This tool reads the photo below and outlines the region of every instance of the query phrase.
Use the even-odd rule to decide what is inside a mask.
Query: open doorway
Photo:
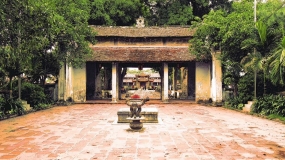
[[[116,86],[118,87],[117,94],[119,91],[118,98],[123,100],[127,98],[136,92],[141,91],[151,99],[157,100],[162,99],[163,77],[162,63],[118,63],[117,73],[118,79]],[[168,99],[186,99],[190,100],[195,99],[195,62],[176,63],[168,63],[168,84],[164,84],[168,86]],[[107,99],[112,100],[112,63],[110,62],[103,63],[93,62],[87,62],[86,65],[87,82],[86,87],[86,100],[92,100]]]
[[[181,100],[185,99],[190,100],[194,100],[195,98],[195,63],[193,62],[189,62],[185,63],[169,63],[169,82],[169,99],[181,99]]]
[[[161,99],[161,76],[159,72],[156,68],[150,68],[148,67],[144,68],[140,67],[136,68],[132,67],[122,67],[122,73],[126,72],[124,73],[126,74],[122,74],[121,83],[120,88],[121,86],[120,99],[125,99],[129,97],[133,94],[140,92],[144,92],[142,93],[150,98],[148,99]]]
[[[111,63],[101,63],[91,62],[87,62],[86,65],[86,76],[87,80],[86,89],[86,99],[89,100],[90,100],[111,99],[112,97],[111,93],[112,89],[112,67]]]

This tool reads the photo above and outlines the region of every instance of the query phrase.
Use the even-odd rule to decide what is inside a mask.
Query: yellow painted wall
[[[72,76],[73,96],[72,94],[74,102],[85,102],[86,100],[86,68],[85,63],[83,67],[82,65],[82,68],[72,68]]]
[[[161,39],[161,41],[147,42],[126,42],[118,41],[118,43],[116,44],[112,41],[99,41],[94,45],[97,46],[104,47],[111,46],[109,47],[118,46],[125,46],[123,47],[132,46],[177,46],[175,47],[180,46],[189,46],[189,43],[187,42],[166,42],[164,45],[162,41]]]
[[[58,80],[58,100],[65,100],[65,69],[63,66],[60,70]]]
[[[213,52],[212,55],[212,63],[213,67],[212,80],[212,97],[213,101],[218,102],[222,102],[223,97],[222,94],[222,69],[221,60],[219,58],[221,54],[221,52]]]
[[[209,99],[211,96],[211,74],[210,65],[209,63],[197,62],[196,63],[196,86],[195,88],[196,92],[196,96],[195,94],[196,101],[202,100],[205,101],[209,100]]]

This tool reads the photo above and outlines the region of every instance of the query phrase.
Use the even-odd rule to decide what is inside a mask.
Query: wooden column
[[[169,98],[168,95],[168,85],[169,87],[168,82],[168,63],[165,63],[164,61],[163,66],[163,90],[162,94],[163,93],[162,97],[162,101],[168,103]]]
[[[118,71],[117,73],[118,69],[118,64],[115,62],[113,62],[112,65],[112,103],[117,103],[118,101]]]

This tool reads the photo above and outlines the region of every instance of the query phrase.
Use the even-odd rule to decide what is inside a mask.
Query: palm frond
[[[261,43],[263,46],[265,44],[267,37],[267,28],[266,23],[265,25],[262,21],[258,21],[256,24],[256,27],[258,31]]]

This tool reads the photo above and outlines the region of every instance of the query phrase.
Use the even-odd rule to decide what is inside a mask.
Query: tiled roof
[[[92,27],[97,32],[97,36],[104,36],[106,37],[110,36],[123,37],[189,37],[193,36],[194,32],[194,30],[189,27],[176,26],[160,27],[145,27],[141,28],[133,27],[124,27],[120,26],[116,27],[112,26],[89,26]]]
[[[123,77],[130,78],[135,78],[136,77],[135,74],[128,73]]]
[[[154,79],[153,83],[154,82],[161,82],[161,79]]]
[[[126,82],[130,83],[134,81],[131,79],[125,79],[124,77],[123,82],[128,83]]]
[[[93,57],[88,60],[89,61],[100,61],[113,62],[111,61],[118,62],[153,62],[174,61],[178,61],[182,62],[187,61],[191,61],[195,60],[195,56],[191,55],[187,46],[185,47],[174,47],[176,46],[170,47],[98,47],[94,46],[90,48],[93,50]]]
[[[160,77],[160,74],[158,73],[151,73],[150,77]]]
[[[143,73],[144,72],[140,73],[139,72],[138,76],[145,77],[145,76],[149,76],[149,74]]]

